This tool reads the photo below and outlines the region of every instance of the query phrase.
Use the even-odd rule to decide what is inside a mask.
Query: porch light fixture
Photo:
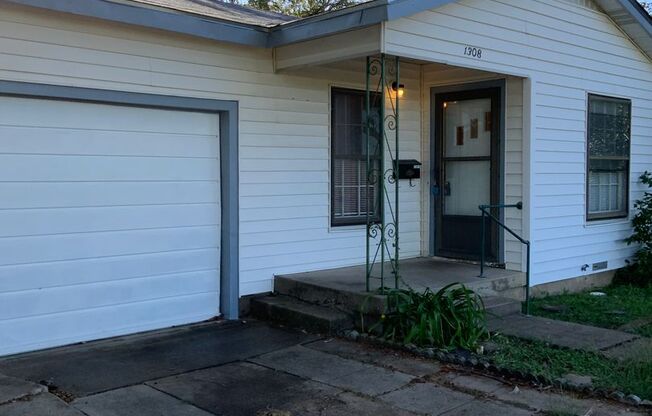
[[[401,98],[402,98],[405,92],[405,85],[403,84],[398,84],[396,81],[392,83],[391,87],[393,92],[398,92],[398,97]]]

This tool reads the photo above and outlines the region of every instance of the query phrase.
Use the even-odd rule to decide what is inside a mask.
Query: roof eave
[[[377,2],[372,2],[347,9],[315,16],[284,24],[275,27],[271,29],[268,44],[269,47],[276,47],[304,41],[366,27],[374,25],[387,20],[388,16],[388,5],[385,0]]]
[[[611,18],[650,59],[652,59],[652,18],[636,0],[594,0]]]
[[[174,32],[220,41],[242,44],[260,47],[267,47],[270,30],[262,27],[214,19],[186,13],[148,8],[123,3],[119,3],[102,0],[4,0],[11,3],[65,13],[140,26]]]
[[[340,10],[277,25],[272,28],[206,17],[187,13],[144,7],[136,5],[105,0],[3,0],[12,3],[61,12],[186,34],[213,40],[241,44],[258,47],[276,47],[358,29],[407,16],[444,5],[454,0],[377,0]],[[595,0],[649,58],[652,58],[652,19],[635,0]]]

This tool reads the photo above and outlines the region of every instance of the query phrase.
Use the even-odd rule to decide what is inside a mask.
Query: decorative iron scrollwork
[[[386,278],[393,274],[393,288],[399,288],[399,182],[395,164],[399,157],[399,93],[392,93],[391,85],[400,85],[400,62],[398,57],[389,58],[383,54],[367,58],[365,117],[365,130],[367,149],[367,186],[375,192],[367,191],[366,276],[367,291],[372,290],[371,280],[379,280],[379,287],[373,288],[382,292],[387,291]],[[380,167],[375,167],[372,163],[372,158],[376,164],[379,158]]]

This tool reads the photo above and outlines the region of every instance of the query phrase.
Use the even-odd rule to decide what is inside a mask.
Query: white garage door
[[[27,98],[0,97],[0,355],[31,350],[198,321],[217,315],[219,310],[220,208],[218,115],[214,114]]]

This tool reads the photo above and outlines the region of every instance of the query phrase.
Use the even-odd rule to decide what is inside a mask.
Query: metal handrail
[[[514,208],[522,210],[523,206],[522,201],[515,204],[480,205],[479,208],[482,213],[482,226],[481,249],[480,274],[479,277],[484,278],[485,256],[486,234],[486,225],[485,217],[489,218],[508,232],[521,243],[525,245],[527,250],[526,259],[526,283],[525,306],[525,314],[530,315],[529,291],[530,285],[530,257],[531,245],[530,241],[523,238],[489,212],[487,210],[494,209]]]

